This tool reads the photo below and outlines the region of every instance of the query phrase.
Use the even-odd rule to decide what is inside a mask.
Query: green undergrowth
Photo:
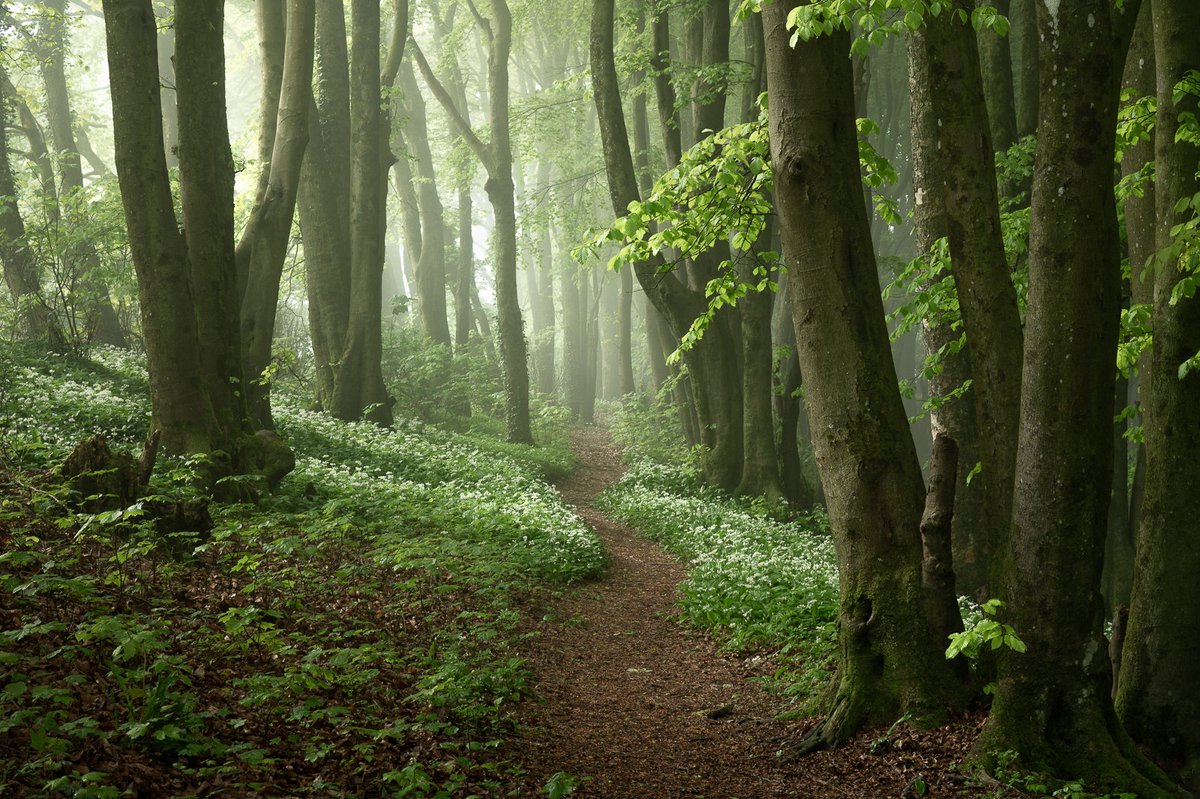
[[[0,729],[0,795],[111,797],[142,795],[385,796],[430,797],[499,796],[518,778],[497,751],[512,728],[512,710],[527,691],[528,673],[518,647],[555,586],[600,573],[605,562],[600,542],[542,479],[569,464],[560,447],[550,454],[498,442],[485,428],[456,434],[431,425],[400,423],[394,431],[338,422],[305,409],[297,398],[279,397],[277,427],[297,452],[297,466],[276,495],[256,504],[212,506],[215,527],[209,535],[162,538],[139,518],[140,509],[94,515],[76,512],[48,470],[80,439],[101,431],[118,447],[137,447],[146,433],[148,394],[142,366],[130,356],[103,350],[90,361],[0,355]],[[188,484],[189,464],[161,463],[153,490],[170,495]],[[538,429],[539,437],[554,442],[555,431]]]
[[[688,578],[681,587],[681,614],[688,623],[712,632],[730,649],[753,656],[768,656],[778,667],[770,684],[794,698],[798,715],[813,713],[831,673],[835,648],[838,601],[836,562],[823,511],[793,516],[759,503],[732,498],[699,484],[693,463],[679,441],[673,446],[668,420],[656,418],[662,412],[629,403],[615,412],[614,434],[631,464],[625,476],[598,499],[600,509],[658,542],[688,564]],[[655,416],[657,424],[646,424],[645,415]]]

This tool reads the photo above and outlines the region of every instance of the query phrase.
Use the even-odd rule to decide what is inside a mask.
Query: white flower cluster
[[[703,626],[725,629],[734,645],[741,646],[759,639],[778,639],[792,628],[812,630],[832,622],[837,606],[837,570],[831,538],[823,532],[805,529],[797,523],[781,523],[762,513],[716,496],[686,497],[660,487],[673,485],[661,466],[638,463],[602,499],[604,510],[637,528],[689,562],[689,579],[684,588],[684,613]]]

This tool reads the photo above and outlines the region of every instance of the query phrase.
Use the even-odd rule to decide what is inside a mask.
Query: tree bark
[[[176,10],[176,24],[181,32],[176,49],[176,76],[184,91],[177,96],[180,125],[179,158],[181,176],[180,193],[185,244],[190,265],[201,370],[207,381],[206,392],[222,431],[240,431],[246,416],[238,318],[237,271],[234,250],[234,167],[225,112],[224,15],[222,0],[189,0]]]
[[[175,219],[163,143],[156,51],[156,26],[150,0],[104,0],[104,9],[112,96],[117,169],[138,283],[152,394],[153,426],[162,432],[162,448],[169,454],[188,454],[208,451],[216,421],[201,370],[197,370],[199,336],[187,249]]]
[[[740,375],[740,354],[727,316],[711,325],[700,342],[685,353],[683,359],[688,368],[704,451],[702,466],[706,482],[733,491],[739,485],[742,460],[742,403],[741,382],[729,380],[731,375]],[[613,52],[613,0],[595,0],[593,7],[590,52],[594,90],[612,207],[615,214],[624,215],[630,202],[640,198],[622,107]],[[659,261],[635,264],[635,273],[648,298],[668,320],[675,335],[681,337],[708,305],[703,294],[687,288],[673,275],[659,273]]]
[[[913,117],[932,113],[936,123],[922,133],[936,136],[937,181],[924,186],[921,179],[932,176],[925,170],[914,173],[919,203],[925,193],[941,195],[955,283],[966,334],[982,464],[983,528],[979,534],[981,567],[1003,569],[1003,563],[991,564],[993,553],[1002,560],[1006,545],[1011,507],[1020,406],[1022,328],[1001,231],[993,148],[988,131],[983,79],[973,36],[954,12],[928,20],[925,28],[912,34],[923,47],[929,82],[928,91],[913,92],[913,102],[930,101],[933,110],[914,107]],[[970,13],[968,0],[961,0],[952,9]]]
[[[81,158],[75,141],[74,118],[65,73],[65,59],[67,51],[66,27],[68,19],[65,0],[46,0],[45,5],[51,17],[48,21],[47,44],[39,59],[46,95],[46,112],[52,142],[57,153],[61,183],[60,198],[73,200],[68,207],[73,209],[84,189]],[[91,241],[79,241],[75,253],[69,253],[69,262],[79,261],[72,269],[76,270],[83,292],[83,303],[91,339],[102,344],[124,348],[128,343],[113,305],[107,285],[96,273],[100,266],[100,258]]]
[[[1058,5],[1037,7],[1041,63],[1040,108],[1049,110],[1039,128],[1032,194],[1029,292],[1010,566],[998,593],[1007,602],[1007,618],[1027,645],[1027,653],[1002,653],[993,708],[977,747],[981,751],[1014,750],[1022,767],[1081,778],[1100,788],[1121,787],[1144,797],[1167,796],[1171,785],[1135,749],[1120,727],[1111,702],[1111,669],[1103,633],[1103,608],[1099,590],[1112,470],[1112,403],[1120,292],[1118,233],[1112,186],[1116,110],[1122,53],[1118,52],[1114,12],[1107,0],[1066,0]]]
[[[391,163],[385,163],[386,124],[382,109],[380,6],[378,0],[351,0],[352,45],[350,55],[350,267],[351,277],[350,314],[333,396],[333,415],[346,420],[365,419],[386,427],[391,425],[393,399],[387,394],[382,375],[382,283],[386,221],[386,175]]]
[[[1002,36],[989,29],[982,29],[977,34],[978,50],[987,115],[990,125],[991,142],[995,150],[1005,151],[1017,141],[1017,124],[1013,77],[1013,64],[1009,36]],[[1010,16],[1010,0],[980,0],[980,4],[992,5],[998,13],[1006,17]],[[965,4],[965,10],[970,13],[970,4]],[[930,19],[926,24],[935,24],[936,20]],[[958,35],[963,36],[968,32],[960,30]]]
[[[309,113],[314,54],[315,8],[314,0],[287,0],[286,27],[281,42],[273,27],[284,22],[284,14],[266,15],[262,9],[275,3],[282,13],[282,0],[259,0],[264,54],[282,45],[282,61],[277,83],[272,56],[264,59],[261,153],[266,156],[255,202],[237,249],[238,273],[245,276],[244,291],[239,295],[243,369],[248,382],[245,389],[248,411],[260,427],[272,428],[269,387],[262,377],[270,362],[282,271],[287,256],[302,169],[309,138]]]
[[[775,3],[763,7],[776,201],[800,366],[805,379],[805,398],[834,539],[840,579],[839,663],[835,694],[825,722],[812,730],[802,750],[842,742],[864,724],[882,722],[908,712],[928,720],[962,701],[962,684],[943,654],[944,642],[930,620],[949,617],[957,601],[952,592],[925,585],[922,578],[922,479],[892,363],[868,219],[862,197],[848,33],[840,31],[791,46],[785,20],[794,3]]]
[[[1015,93],[1017,135],[1021,138],[1036,134],[1039,114],[1039,66],[1036,0],[1012,0],[1010,8],[1012,13],[1012,26],[1009,36],[1015,35],[1021,41],[1016,56],[1017,64],[1016,69],[1020,79],[1020,90]]]
[[[957,442],[957,471],[952,522],[953,563],[960,593],[976,597],[988,582],[988,543],[984,496],[981,482],[967,482],[967,478],[980,456],[978,427],[973,393],[940,403],[930,414],[932,438],[947,437]],[[942,161],[938,153],[937,117],[932,95],[937,89],[933,80],[925,33],[908,36],[908,46],[913,185],[915,189],[914,220],[918,255],[928,256],[937,241],[947,235],[946,195],[943,190]],[[941,370],[929,379],[930,398],[945,398],[972,377],[967,350],[953,352],[951,346],[960,336],[947,323],[927,318],[922,321],[921,340],[927,353],[944,352]],[[936,448],[931,454],[929,470],[946,473],[946,466],[938,463]],[[1007,525],[1009,515],[1003,514],[996,523]]]
[[[351,289],[349,213],[349,72],[343,0],[317,0],[316,19],[315,94],[309,106],[309,142],[305,152],[297,198],[298,214],[304,247],[310,327],[316,367],[317,404],[329,413],[334,410],[334,393],[349,322]]]
[[[406,60],[399,68],[399,85],[403,98],[403,110],[406,115],[404,127],[404,140],[416,169],[415,193],[418,205],[421,230],[419,257],[416,264],[417,296],[420,304],[423,329],[431,341],[449,348],[452,343],[449,327],[446,296],[446,233],[443,206],[438,191],[436,174],[429,140],[425,102],[421,95],[411,63]]]
[[[1144,181],[1141,196],[1129,196],[1125,202],[1125,216],[1130,272],[1129,286],[1131,303],[1138,305],[1153,305],[1154,281],[1150,260],[1156,250],[1156,192],[1153,179]],[[1136,97],[1154,96],[1157,92],[1155,63],[1152,2],[1143,0],[1125,63],[1122,86],[1133,90]],[[1139,444],[1136,458],[1124,539],[1133,547],[1140,516],[1145,480],[1145,445]],[[1122,177],[1126,177],[1142,169],[1155,158],[1153,137],[1126,149],[1120,165]],[[1143,353],[1136,365],[1139,414],[1149,405],[1151,394],[1151,360],[1148,353]]]
[[[1200,373],[1193,371],[1180,379],[1178,365],[1200,351],[1200,304],[1193,298],[1171,304],[1172,291],[1184,266],[1180,263],[1167,263],[1154,272],[1153,333],[1150,398],[1145,412],[1146,478],[1130,612],[1117,702],[1121,718],[1132,736],[1161,762],[1176,765],[1186,786],[1200,790],[1200,699],[1190,687],[1200,682],[1200,595],[1194,575],[1200,567],[1200,551],[1196,546],[1196,521],[1200,514],[1200,494],[1183,486],[1195,485],[1200,438]],[[1172,245],[1171,228],[1186,220],[1194,211],[1176,212],[1176,203],[1200,191],[1200,146],[1176,137],[1186,114],[1194,118],[1200,108],[1192,94],[1173,101],[1173,89],[1189,71],[1200,69],[1200,43],[1193,34],[1200,22],[1200,6],[1179,0],[1153,0],[1153,22],[1158,91],[1157,117],[1155,126],[1157,245],[1160,252]]]
[[[510,123],[509,75],[508,64],[512,46],[512,16],[506,0],[491,0],[492,20],[479,19],[488,43],[488,91],[491,140],[487,143],[482,142],[458,111],[452,97],[435,75],[420,50],[414,47],[414,54],[426,83],[451,117],[452,122],[483,164],[488,174],[485,186],[494,215],[493,243],[496,261],[496,290],[498,338],[505,383],[505,416],[508,441],[516,443],[534,444],[530,422],[528,352],[518,296],[516,215]]]

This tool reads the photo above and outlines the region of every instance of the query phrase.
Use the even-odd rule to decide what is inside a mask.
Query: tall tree
[[[968,355],[980,445],[984,504],[981,557],[986,562],[992,552],[1004,553],[1010,515],[1019,418],[1022,329],[1001,229],[993,148],[988,128],[983,77],[972,31],[956,12],[929,18],[924,28],[913,33],[915,47],[923,47],[929,85],[925,91],[913,92],[913,119],[931,114],[937,123],[922,132],[935,137],[936,172],[916,172],[918,198],[942,204],[955,284],[969,346]],[[961,0],[950,7],[970,17],[971,5],[968,0]],[[928,101],[932,108],[920,108],[921,101]]]
[[[932,717],[961,700],[961,683],[943,654],[945,629],[930,620],[957,618],[952,586],[923,579],[921,528],[923,484],[892,362],[868,220],[862,194],[848,33],[841,30],[790,46],[786,18],[797,2],[764,4],[772,160],[789,295],[815,453],[821,472],[837,555],[840,589],[839,658],[836,692],[826,720],[810,734],[807,747],[840,743],[865,723],[883,721],[906,712]],[[950,564],[938,564],[926,574],[948,570]]]
[[[349,222],[350,244],[350,312],[332,399],[332,413],[340,419],[365,419],[384,425],[391,425],[393,399],[388,396],[382,373],[382,287],[386,226],[386,194],[390,152],[385,145],[387,127],[382,108],[381,19],[379,0],[351,0],[351,46],[349,60],[350,92],[350,141],[351,145]]]
[[[739,483],[742,460],[742,400],[741,381],[730,380],[731,375],[740,375],[740,356],[731,324],[712,324],[699,342],[683,354],[688,370],[700,429],[701,441],[706,449],[702,464],[706,480],[728,490],[735,490]],[[640,198],[619,89],[614,56],[613,6],[611,0],[597,0],[593,4],[590,53],[594,91],[613,213],[622,216],[630,204]],[[690,288],[673,273],[661,274],[661,262],[641,262],[635,266],[636,277],[652,303],[668,321],[675,336],[681,338],[708,305],[703,293]]]
[[[179,89],[181,194],[186,240],[175,215],[164,147],[161,100],[157,66],[156,27],[151,0],[104,0],[104,12],[112,97],[117,168],[140,296],[152,397],[153,429],[159,431],[163,448],[171,454],[207,453],[212,477],[236,471],[260,471],[274,482],[295,465],[290,451],[273,435],[250,435],[242,400],[233,233],[233,164],[226,127],[223,0],[198,0],[181,5],[177,16]]]
[[[285,7],[283,0],[259,0],[259,22],[264,56],[262,122],[260,153],[262,174],[254,204],[236,251],[241,303],[240,320],[248,410],[264,428],[272,425],[267,383],[260,377],[270,364],[280,282],[290,240],[302,165],[309,136],[308,111],[311,94],[316,6],[313,0],[288,0]],[[272,65],[278,62],[278,74]]]
[[[990,136],[993,147],[998,150],[1006,150],[1017,140],[1017,113],[1014,94],[1013,65],[1009,36],[1000,34],[990,27],[982,27],[977,34],[978,56],[981,65],[983,90],[986,101],[986,117],[990,123]],[[1008,17],[1010,10],[1010,0],[994,0],[986,4],[992,6],[998,14]],[[960,6],[969,14],[974,4],[968,2]],[[929,24],[936,24],[937,18],[933,18]],[[960,31],[960,35],[967,35],[965,31]]]
[[[1200,789],[1200,697],[1187,687],[1200,683],[1200,637],[1194,633],[1200,621],[1200,598],[1195,575],[1200,566],[1200,549],[1196,545],[1196,520],[1200,514],[1200,495],[1183,487],[1194,484],[1200,447],[1200,371],[1181,372],[1180,365],[1200,352],[1200,303],[1193,298],[1175,300],[1174,289],[1184,270],[1195,269],[1194,253],[1190,267],[1172,238],[1173,229],[1198,212],[1193,198],[1200,189],[1200,147],[1194,138],[1178,135],[1188,120],[1195,126],[1200,107],[1195,92],[1176,94],[1174,87],[1200,69],[1200,40],[1194,34],[1200,24],[1200,5],[1184,0],[1153,0],[1153,24],[1157,75],[1156,164],[1157,248],[1167,259],[1154,273],[1150,393],[1144,419],[1147,470],[1128,629],[1126,634],[1117,704],[1127,730],[1162,762],[1180,764],[1185,783]],[[1191,202],[1181,209],[1180,200]]]
[[[1118,31],[1123,22],[1107,0],[1068,0],[1054,5],[1038,4],[1038,21],[1041,64],[1040,107],[1046,111],[1039,126],[1030,219],[1030,273],[1010,565],[998,593],[1007,601],[1008,620],[1027,643],[1028,652],[1001,657],[994,705],[978,746],[989,751],[1013,750],[1024,767],[1081,777],[1102,786],[1120,785],[1148,797],[1167,795],[1171,785],[1136,750],[1121,728],[1111,701],[1111,672],[1103,630],[1103,608],[1099,590],[1113,454],[1111,438],[1114,367],[1120,299],[1119,242],[1112,186],[1116,112],[1122,59]],[[1137,12],[1127,4],[1123,14]]]
[[[459,112],[454,100],[435,74],[419,48],[414,47],[414,54],[423,77],[487,172],[486,188],[495,219],[496,294],[501,358],[504,366],[507,436],[511,442],[533,443],[529,410],[529,382],[526,341],[518,298],[515,188],[509,114],[509,62],[512,46],[512,16],[506,0],[491,0],[491,19],[472,9],[488,45],[488,80],[490,140],[484,143]]]
[[[66,0],[45,0],[45,25],[39,55],[39,62],[46,91],[46,114],[59,168],[62,198],[70,201],[68,207],[74,210],[84,190],[82,163],[75,137],[74,115],[66,78],[67,30],[69,18],[66,12]],[[112,303],[108,287],[97,273],[100,265],[99,256],[91,242],[85,240],[77,243],[70,255],[73,269],[77,271],[92,339],[100,343],[120,347],[128,346],[125,335]]]
[[[446,228],[429,137],[425,103],[418,86],[411,61],[406,58],[399,68],[399,86],[405,116],[401,141],[408,151],[398,157],[411,159],[416,171],[413,187],[420,226],[419,245],[416,249],[416,293],[420,306],[420,316],[425,333],[434,342],[449,347],[451,343],[446,300]]]
[[[349,122],[349,75],[347,41],[343,0],[316,0],[316,91],[308,107],[309,141],[305,153],[297,199],[298,214],[304,247],[310,328],[316,371],[316,391],[319,406],[332,413],[342,351],[349,323],[351,288],[349,210],[350,139]]]
[[[986,555],[989,541],[981,484],[967,479],[979,456],[979,435],[973,394],[946,400],[972,376],[967,350],[955,351],[953,346],[961,334],[945,319],[928,316],[922,320],[921,337],[927,353],[943,353],[939,371],[929,379],[930,397],[943,399],[930,413],[932,438],[945,437],[955,441],[958,449],[955,500],[951,524],[955,571],[960,593],[970,595],[988,583]],[[932,94],[947,89],[934,81],[927,44],[928,32],[918,30],[907,37],[911,115],[912,168],[915,197],[913,212],[918,257],[929,257],[939,239],[945,238],[947,229],[947,200],[938,149],[937,113]],[[1007,533],[1008,513],[1001,513],[992,525],[1004,525]],[[946,469],[931,458],[930,471]],[[943,448],[933,450],[933,455],[947,453]]]
[[[9,94],[12,85],[5,74],[0,81],[0,259],[6,284],[17,308],[21,335],[26,338],[47,343],[56,348],[61,347],[64,342],[62,333],[42,293],[40,271],[36,260],[26,241],[26,228],[18,203],[18,197],[9,155],[7,132],[12,98]],[[0,1],[0,18],[7,13],[6,4]],[[0,57],[4,46],[0,43]],[[0,73],[5,68],[0,63]]]

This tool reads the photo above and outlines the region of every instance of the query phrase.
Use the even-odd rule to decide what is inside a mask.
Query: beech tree
[[[153,407],[152,429],[159,431],[163,450],[175,455],[207,454],[213,478],[234,471],[261,471],[273,482],[288,472],[295,459],[274,435],[254,435],[245,415],[239,344],[233,229],[233,162],[229,146],[225,109],[222,0],[199,0],[181,5],[176,18],[179,91],[181,196],[186,239],[175,216],[165,156],[158,69],[156,21],[150,0],[104,0],[118,175],[140,295]]]
[[[517,230],[513,156],[509,124],[509,62],[512,46],[512,16],[506,0],[491,0],[491,19],[484,17],[471,7],[488,46],[488,82],[490,141],[484,142],[459,111],[454,99],[434,73],[420,48],[414,47],[414,57],[426,82],[488,174],[486,188],[495,219],[494,248],[500,353],[504,368],[507,436],[511,442],[533,443],[529,411],[529,380],[526,342],[517,291]]]
[[[266,383],[262,376],[270,363],[280,282],[290,240],[303,159],[309,136],[308,110],[311,94],[315,25],[315,3],[311,0],[264,0],[258,4],[263,73],[262,127],[259,146],[261,170],[255,202],[236,250],[244,372],[248,379],[246,390],[250,411],[263,425],[269,427],[271,416]]]
[[[1195,196],[1200,187],[1200,146],[1194,136],[1179,136],[1188,119],[1194,127],[1200,105],[1200,41],[1190,33],[1200,24],[1200,6],[1181,0],[1153,0],[1153,26],[1158,84],[1155,132],[1155,193],[1159,263],[1153,274],[1153,342],[1144,423],[1146,447],[1146,490],[1138,536],[1132,599],[1123,653],[1117,704],[1122,720],[1132,736],[1162,762],[1178,764],[1184,782],[1194,789],[1200,787],[1200,698],[1189,687],[1200,681],[1200,640],[1194,633],[1200,618],[1200,604],[1195,577],[1200,555],[1195,544],[1195,526],[1200,504],[1196,491],[1181,489],[1180,479],[1195,474],[1196,453],[1200,450],[1200,371],[1184,366],[1200,352],[1200,301],[1180,296],[1175,284],[1195,266],[1195,252],[1189,254],[1174,240],[1173,231],[1197,212]],[[1188,91],[1176,88],[1186,81],[1192,82]]]
[[[1137,8],[1115,11],[1105,0],[1066,0],[1052,7],[1039,3],[1040,109],[1030,228],[1030,272],[1010,564],[998,592],[1007,602],[1008,619],[1027,644],[1027,652],[1001,657],[994,705],[978,746],[984,751],[1014,750],[1025,767],[1082,777],[1098,784],[1131,787],[1141,796],[1169,795],[1171,783],[1135,749],[1114,713],[1099,587],[1110,490],[1112,403],[1120,294],[1117,218],[1112,185],[1116,113],[1123,51],[1120,32]]]
[[[936,716],[964,700],[963,684],[943,654],[945,629],[936,620],[957,619],[952,583],[935,578],[950,571],[949,563],[931,563],[923,572],[921,524],[923,488],[918,460],[897,389],[860,178],[848,33],[841,29],[791,45],[787,18],[798,2],[764,4],[772,161],[789,296],[815,454],[820,468],[837,554],[840,584],[839,659],[835,693],[825,721],[810,733],[807,748],[840,743],[864,724],[882,722],[908,712],[925,717]]]

